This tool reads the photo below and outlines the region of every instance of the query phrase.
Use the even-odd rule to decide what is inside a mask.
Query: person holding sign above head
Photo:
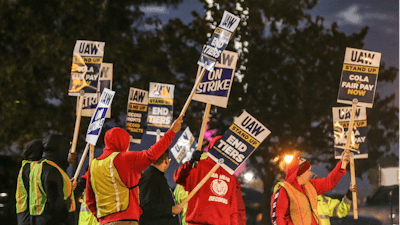
[[[189,200],[186,215],[186,222],[190,225],[196,224],[219,225],[238,225],[238,216],[236,192],[236,178],[224,169],[219,167],[193,197]],[[194,151],[191,161],[183,163],[174,173],[174,179],[176,183],[184,186],[185,190],[191,192],[196,186],[216,164],[210,157],[200,160],[200,157],[207,156],[207,153],[201,154],[201,151]],[[221,137],[220,135],[211,140],[206,150],[210,150]],[[193,162],[199,161],[196,168],[192,168]]]
[[[104,138],[105,146],[102,155],[92,161],[88,171],[88,175],[86,186],[86,203],[92,214],[96,216],[101,224],[124,224],[137,225],[143,210],[139,207],[138,192],[138,185],[141,172],[158,159],[167,149],[171,143],[176,133],[181,129],[182,115],[172,125],[162,138],[148,150],[129,152],[130,136],[126,130],[119,128],[113,128],[107,131]]]
[[[346,169],[341,169],[342,161],[350,162],[350,153],[344,153],[342,156],[342,160],[338,162],[336,166],[326,178],[321,178],[311,179],[311,166],[309,162],[304,159],[293,155],[291,160],[287,160],[286,169],[286,176],[285,181],[276,183],[278,184],[274,188],[274,192],[271,198],[271,219],[273,225],[294,224],[294,225],[301,224],[322,224],[318,214],[317,203],[317,196],[322,194],[334,188],[340,180],[346,174]]]

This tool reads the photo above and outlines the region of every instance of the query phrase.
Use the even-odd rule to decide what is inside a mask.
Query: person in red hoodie
[[[100,224],[124,224],[137,225],[142,212],[138,200],[138,184],[141,172],[158,159],[164,153],[171,143],[176,133],[181,129],[182,115],[173,123],[171,127],[157,143],[152,146],[149,150],[137,151],[129,151],[130,137],[128,132],[120,128],[113,128],[106,132],[104,139],[105,145],[102,155],[92,161],[91,165],[88,170],[88,177],[86,183],[86,203],[92,214],[96,216]]]
[[[285,181],[279,183],[275,186],[273,194],[271,198],[271,219],[273,225],[301,225],[315,225],[321,223],[318,213],[317,206],[317,196],[326,192],[335,187],[340,180],[346,173],[346,169],[341,169],[342,161],[350,162],[350,157],[349,153],[344,153],[342,156],[342,160],[338,162],[336,166],[326,178],[309,179],[312,176],[310,163],[302,158],[300,163],[298,157],[294,156],[293,160],[286,166],[286,176]]]
[[[199,224],[216,225],[238,225],[238,216],[236,192],[236,178],[220,166],[211,176],[193,197],[189,200],[186,215],[186,220],[189,225]],[[175,182],[183,186],[190,193],[196,186],[216,164],[209,156],[201,161],[199,151],[195,151],[192,156],[191,160],[181,165],[174,173],[174,178]],[[217,141],[222,137],[218,136],[211,140],[207,148],[207,151],[212,148]],[[192,164],[199,160],[196,168],[192,168]]]

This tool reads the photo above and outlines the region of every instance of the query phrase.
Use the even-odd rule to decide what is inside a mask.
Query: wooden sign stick
[[[90,144],[89,159],[89,165],[90,167],[92,160],[93,162],[94,156],[94,146]]]
[[[197,150],[202,150],[202,145],[205,131],[208,120],[211,107],[211,104],[207,103],[206,105],[205,112],[203,118],[200,134],[199,136]]]
[[[211,176],[220,166],[218,163],[214,165],[214,166],[206,175],[196,186],[188,195],[180,204],[183,207],[198,191],[205,183]]]
[[[77,114],[75,126],[73,138],[72,145],[70,151],[71,153],[75,153],[76,149],[78,136],[79,132],[81,117],[82,110],[83,106],[84,96],[80,96],[76,97],[78,98]]]
[[[206,69],[204,68],[203,67],[201,74],[196,80],[195,85],[194,85],[190,94],[180,114],[180,116],[184,115],[185,114],[188,107],[197,89],[197,88],[201,81],[205,73]]]
[[[358,100],[357,99],[353,99],[352,106],[352,112],[348,130],[347,140],[345,150],[347,152],[349,152],[350,146],[351,137],[353,133],[354,122]],[[353,209],[353,213],[354,219],[358,219],[358,215],[357,196],[357,192],[352,192]],[[350,161],[351,182],[351,184],[352,188],[356,185],[355,172],[354,158],[351,158]],[[343,162],[342,163],[341,169],[345,169],[347,165],[347,163]]]
[[[207,103],[206,105],[205,112],[203,118],[201,129],[198,141],[197,150],[201,151],[202,149],[202,145],[205,131],[208,120],[211,107],[211,104]],[[198,167],[197,166],[197,162],[196,162],[191,166],[194,168]]]
[[[74,185],[76,184],[77,180],[79,174],[85,159],[89,149],[89,145],[92,145],[88,143],[87,142],[84,152],[82,154],[81,159],[78,166],[77,171],[76,169],[75,174],[73,178],[74,180]]]

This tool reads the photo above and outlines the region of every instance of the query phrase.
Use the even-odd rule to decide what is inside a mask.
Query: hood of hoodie
[[[52,134],[43,139],[43,159],[47,159],[52,161],[54,162],[65,171],[67,171],[66,170],[68,166],[68,161],[67,161],[70,148],[71,147],[70,142],[65,136],[56,134]]]
[[[299,169],[299,160],[297,156],[295,156],[290,164],[287,165],[286,170],[286,176],[285,180],[293,185],[294,185],[298,184],[297,179],[297,173]]]
[[[103,151],[120,152],[122,152],[126,151],[129,146],[130,142],[130,137],[129,133],[125,130],[121,128],[116,127],[109,130],[105,133],[104,141],[105,143],[105,147]]]
[[[36,139],[31,141],[26,144],[23,150],[23,156],[25,160],[33,161],[37,161],[41,159],[42,157],[43,152],[43,148],[42,139]]]
[[[204,150],[208,152],[215,144],[221,137],[222,136],[217,136],[213,138],[209,143],[206,149]]]

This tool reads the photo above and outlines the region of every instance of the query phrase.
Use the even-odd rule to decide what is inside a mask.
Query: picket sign
[[[207,154],[216,164],[209,172],[196,186],[189,194],[187,198],[181,203],[182,206],[188,202],[197,192],[220,166],[230,174],[233,175],[236,170],[243,164],[262,142],[271,132],[263,125],[248,113],[245,110],[234,122],[226,132],[221,137],[207,153]]]
[[[106,117],[107,112],[110,107],[115,94],[115,91],[110,90],[105,88],[102,94],[98,104],[94,113],[90,121],[91,121],[88,127],[86,138],[87,143],[84,152],[83,152],[77,169],[73,178],[74,180],[73,182],[74,186],[77,182],[77,179],[90,147],[94,152],[94,147],[97,142],[99,136]]]

